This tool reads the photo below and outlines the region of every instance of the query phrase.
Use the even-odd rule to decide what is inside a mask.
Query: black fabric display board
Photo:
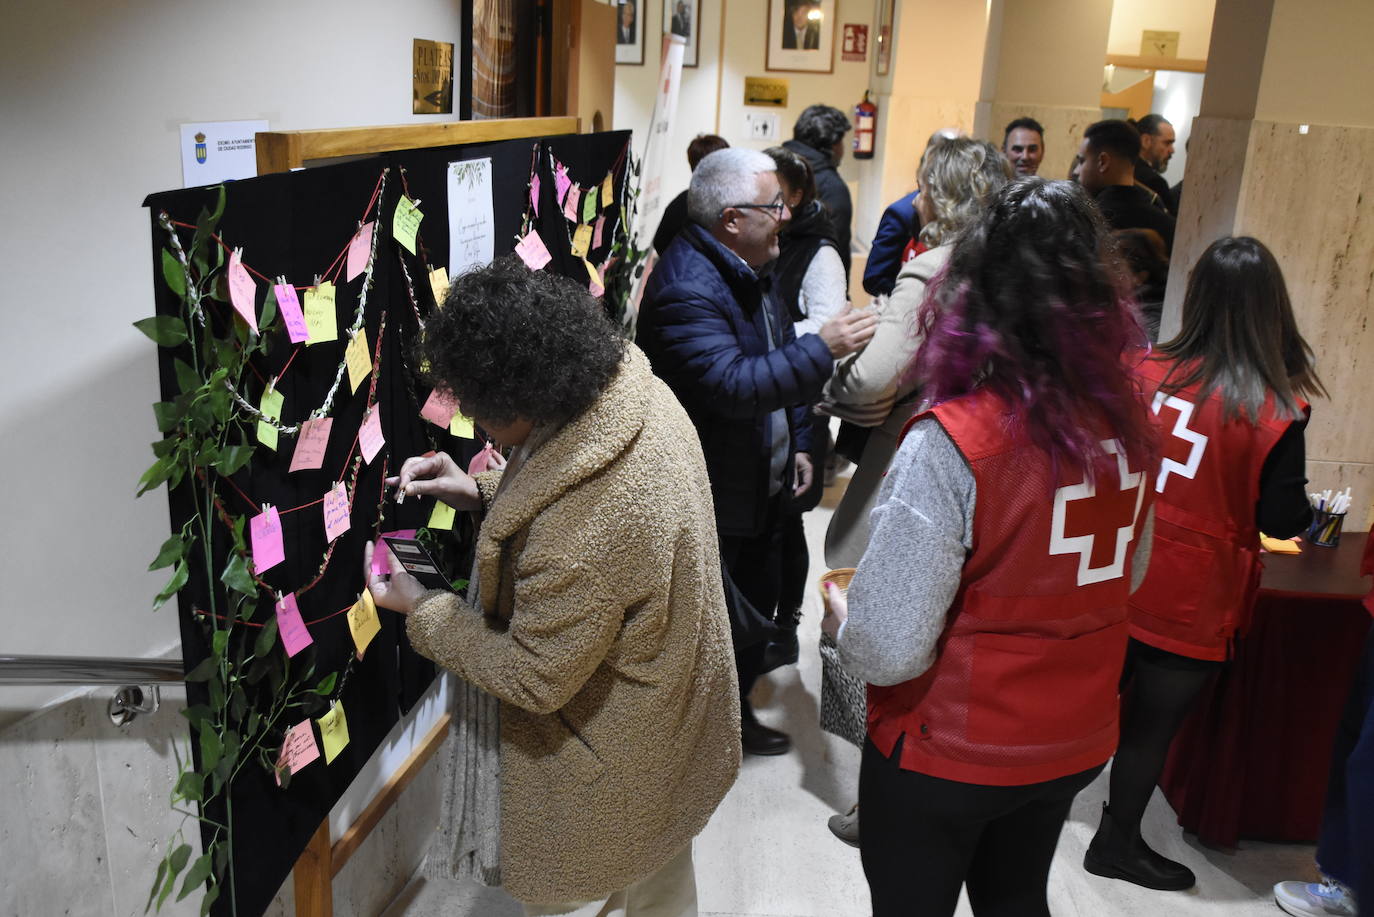
[[[363,160],[229,183],[218,234],[230,247],[243,247],[243,263],[274,279],[281,274],[298,286],[312,283],[353,235],[384,170],[385,189],[371,215],[378,238],[365,322],[370,352],[385,321],[376,398],[387,443],[381,453],[359,470],[349,530],[337,539],[320,581],[297,599],[314,643],[289,661],[293,672],[314,660],[317,677],[340,673],[333,695],[345,708],[351,742],[330,764],[322,756],[296,773],[285,790],[256,762],[244,767],[232,785],[234,892],[238,915],[258,915],[268,907],[305,845],[391,728],[433,681],[434,666],[409,648],[402,616],[379,609],[382,631],[358,662],[344,613],[363,589],[362,547],[376,532],[424,527],[433,502],[382,500],[383,466],[393,475],[407,456],[445,449],[463,466],[482,447],[481,439],[457,439],[419,416],[429,392],[412,357],[423,318],[435,308],[428,269],[447,265],[446,167],[450,161],[492,158],[496,257],[513,251],[526,212],[531,166],[538,164],[542,199],[535,224],[554,258],[547,267],[587,284],[586,267],[568,251],[571,230],[556,201],[549,152],[567,166],[574,182],[596,185],[613,167],[617,201],[622,199],[628,131],[404,151]],[[318,500],[338,479],[363,418],[369,383],[351,392],[346,373],[330,414],[334,424],[322,468],[288,473],[297,436],[282,434],[276,453],[259,446],[250,464],[217,489],[227,510],[251,517],[266,502],[286,510]],[[365,276],[336,284],[340,341],[297,347],[277,325],[269,350],[244,377],[245,397],[256,406],[267,380],[282,374],[276,388],[286,399],[281,421],[293,425],[322,402],[333,382]],[[319,505],[282,515],[286,561],[260,574],[263,581],[281,592],[300,590],[317,576],[327,548]],[[208,655],[207,630],[194,611],[206,607],[211,588],[225,595],[217,573],[229,553],[223,524],[216,522],[215,570],[193,563],[189,583],[178,596],[185,666],[188,671]],[[157,219],[164,210],[175,222],[194,223],[202,206],[213,208],[217,189],[199,188],[153,194],[143,204],[151,210],[157,315],[180,315],[181,303],[162,280],[161,257],[169,238]],[[423,212],[417,255],[411,255],[391,235],[391,220],[398,198],[407,190]],[[449,559],[453,576],[467,577],[472,524],[460,513]],[[168,494],[173,532],[196,511],[185,482]],[[162,397],[170,401],[179,391],[173,360],[177,351],[158,349]],[[609,209],[604,242],[588,258],[599,265],[609,252],[618,209]],[[225,304],[211,303],[206,316],[213,324],[239,320]],[[252,621],[263,622],[273,616],[274,599],[263,593]],[[188,704],[207,703],[204,684],[188,684]],[[212,907],[215,914],[230,914],[227,886]],[[223,807],[205,814],[223,820]],[[258,279],[258,306],[266,284]]]

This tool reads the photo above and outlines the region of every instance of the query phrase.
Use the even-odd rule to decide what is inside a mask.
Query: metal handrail
[[[185,681],[182,660],[166,659],[33,655],[0,655],[0,685],[103,685],[118,686],[178,683]]]

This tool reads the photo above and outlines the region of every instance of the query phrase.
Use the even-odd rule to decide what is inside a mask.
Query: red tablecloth
[[[1175,739],[1160,785],[1184,827],[1208,844],[1233,848],[1240,838],[1298,842],[1314,841],[1318,835],[1334,734],[1370,624],[1370,614],[1360,601],[1370,582],[1359,578],[1357,570],[1365,533],[1346,533],[1337,550],[1305,545],[1302,557],[1267,557],[1264,584],[1258,598],[1251,631],[1237,644],[1235,658],[1205,691]]]

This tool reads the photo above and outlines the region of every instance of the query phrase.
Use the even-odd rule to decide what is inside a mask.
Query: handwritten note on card
[[[515,251],[531,270],[539,270],[549,263],[551,256],[536,229],[532,229],[516,246]]]
[[[351,281],[365,270],[371,256],[374,222],[370,221],[362,226],[352,239],[348,248],[346,274],[346,279]]]
[[[365,650],[380,630],[380,623],[373,598],[370,592],[365,589],[360,598],[349,611],[347,615],[349,627],[359,658],[363,656]],[[381,548],[385,548],[384,542]]]
[[[450,281],[447,270],[443,267],[439,267],[430,271],[429,280],[437,308],[442,308],[450,285]]]
[[[322,468],[333,423],[332,417],[305,421],[301,426],[295,451],[289,468],[289,472]]]
[[[492,161],[490,157],[449,162],[447,173],[447,189],[449,236],[449,255],[448,266],[456,277],[475,267],[486,266],[494,256],[495,234]]]
[[[292,657],[314,642],[302,619],[294,593],[288,593],[277,603],[275,608],[281,641],[288,655]]]
[[[374,405],[367,413],[362,424],[359,435],[359,445],[365,461],[370,465],[385,443],[380,417],[380,405]]]
[[[307,345],[314,345],[320,343],[337,340],[336,291],[333,282],[325,281],[316,286],[307,290],[305,295],[304,314],[308,334]]]
[[[252,548],[253,571],[259,574],[284,561],[284,551],[282,531],[278,510],[273,506],[267,505],[262,512],[250,520],[250,533]]]
[[[421,416],[437,426],[448,427],[453,417],[458,412],[458,405],[447,391],[435,388],[430,394],[421,410]]]
[[[372,371],[372,365],[365,328],[360,328],[356,334],[351,337],[345,351],[345,357],[350,383],[351,391],[355,393],[360,385],[368,378]]]
[[[289,338],[292,343],[301,343],[308,340],[309,334],[295,287],[287,282],[272,286],[278,308],[286,326]]]
[[[417,252],[416,238],[423,214],[418,207],[418,203],[411,201],[408,197],[402,196],[398,202],[394,211],[392,227],[394,238],[412,254]]]
[[[614,201],[614,172],[609,172],[604,178],[601,190],[601,205],[603,209],[607,207]]]
[[[251,329],[256,333],[258,329],[255,310],[256,284],[241,263],[241,251],[236,249],[230,255],[228,271],[228,280],[231,302],[235,309],[245,320]]]
[[[350,528],[349,500],[345,483],[339,482],[324,496],[323,511],[325,530],[328,541],[332,542]]]
[[[574,223],[578,222],[578,205],[581,198],[581,189],[575,185],[570,188],[564,201],[563,212],[565,218]]]
[[[595,186],[588,190],[583,200],[581,212],[581,218],[580,222],[587,224],[591,223],[596,214],[598,209],[597,202],[599,187]]]
[[[561,204],[565,200],[565,196],[571,187],[572,183],[565,167],[560,164],[556,167],[554,175],[555,182],[556,200]]]
[[[314,734],[311,720],[305,720],[288,730],[282,745],[277,764],[278,770],[284,770],[293,775],[318,758],[320,753]]]
[[[582,224],[577,227],[571,242],[571,252],[573,256],[581,258],[586,256],[589,251],[593,231],[590,225]]]
[[[272,388],[264,391],[259,407],[260,412],[272,421],[279,421],[284,403],[284,395]],[[257,427],[257,434],[260,442],[275,451],[278,445],[278,429],[271,423],[259,420]]]
[[[331,710],[317,720],[320,730],[326,764],[330,764],[349,743],[349,734],[343,706],[341,701],[335,703]]]
[[[603,233],[606,219],[603,214],[596,219],[591,247],[593,249],[601,247],[603,239]]]

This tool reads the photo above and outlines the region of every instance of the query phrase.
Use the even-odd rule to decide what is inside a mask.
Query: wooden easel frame
[[[309,161],[413,149],[579,133],[581,119],[572,116],[430,123],[430,124],[256,133],[258,175],[303,168]],[[295,864],[293,868],[296,917],[333,917],[332,881],[447,738],[451,717],[448,713],[442,715],[397,771],[337,841],[332,840],[327,816]]]

